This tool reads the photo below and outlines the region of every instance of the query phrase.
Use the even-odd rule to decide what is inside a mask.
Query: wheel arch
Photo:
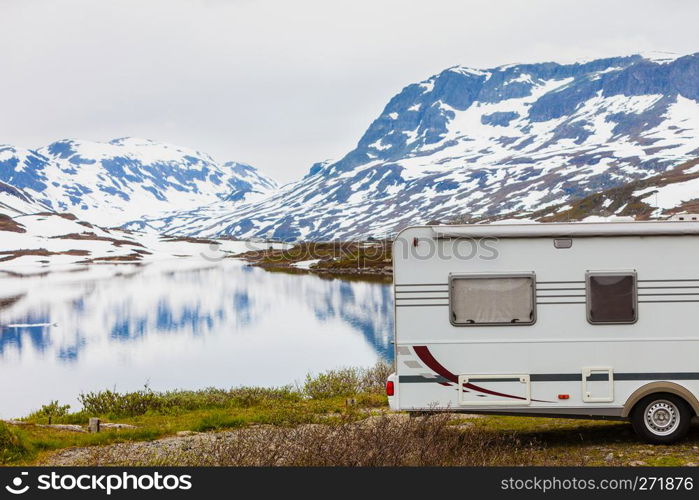
[[[643,398],[649,395],[657,393],[666,393],[673,394],[680,397],[688,403],[694,415],[699,415],[699,401],[695,395],[687,388],[674,382],[662,381],[655,381],[647,384],[639,388],[631,394],[624,405],[621,416],[625,418],[629,416],[634,406]]]

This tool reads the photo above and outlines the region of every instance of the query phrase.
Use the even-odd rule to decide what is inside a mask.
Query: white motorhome
[[[657,443],[675,442],[687,432],[691,418],[699,413],[699,222],[656,222],[506,224],[413,227],[403,230],[394,240],[395,368],[386,385],[392,410],[427,412],[437,411],[629,419],[642,439]]]

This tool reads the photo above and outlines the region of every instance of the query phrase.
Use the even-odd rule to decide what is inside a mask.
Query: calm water
[[[15,303],[0,305],[0,418],[19,417],[54,399],[77,408],[77,393],[108,388],[124,391],[139,389],[146,383],[155,390],[252,385],[283,385],[303,380],[306,373],[344,366],[369,366],[380,358],[391,360],[393,324],[391,291],[389,285],[321,279],[315,276],[271,273],[230,260],[198,269],[182,264],[153,265],[128,275],[115,276],[80,273],[51,274],[42,278],[0,278],[0,301],[14,296]]]

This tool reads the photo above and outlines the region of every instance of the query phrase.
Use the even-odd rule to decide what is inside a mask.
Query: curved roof
[[[480,224],[444,226],[431,226],[436,238],[520,238],[543,237],[584,237],[607,236],[692,235],[699,235],[699,222],[673,221],[642,221],[644,222],[560,223],[499,224]]]

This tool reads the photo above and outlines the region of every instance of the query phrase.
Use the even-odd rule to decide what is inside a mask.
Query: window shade
[[[636,321],[636,308],[635,275],[630,274],[620,275],[603,274],[595,275],[591,273],[588,277],[588,320],[593,323],[632,323]]]
[[[453,277],[451,283],[451,305],[452,323],[457,324],[531,324],[534,320],[533,277]]]

